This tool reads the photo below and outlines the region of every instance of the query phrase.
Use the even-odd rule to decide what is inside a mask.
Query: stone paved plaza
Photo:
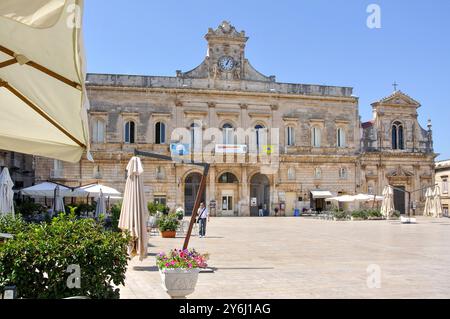
[[[201,299],[222,298],[228,299],[239,298],[436,298],[450,298],[450,219],[436,219],[419,218],[417,224],[403,225],[397,221],[335,222],[303,218],[213,218],[208,226],[207,238],[201,239],[196,236],[192,238],[190,246],[202,252],[209,252],[211,256],[209,264],[216,269],[214,273],[201,273],[195,293],[188,297]],[[159,274],[155,265],[155,253],[173,248],[181,248],[184,238],[164,239],[158,236],[151,236],[149,248],[149,258],[140,263],[137,258],[130,262],[125,287],[121,287],[121,298],[169,298],[161,287]],[[378,265],[381,270],[381,288],[367,288],[368,265]]]

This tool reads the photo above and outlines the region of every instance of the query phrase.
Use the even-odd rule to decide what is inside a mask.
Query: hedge
[[[17,287],[18,298],[33,299],[58,299],[76,296],[85,296],[93,299],[114,298],[120,298],[120,291],[116,286],[124,284],[126,268],[128,262],[127,247],[129,237],[117,232],[105,231],[100,224],[91,219],[77,220],[74,215],[69,216],[62,214],[50,223],[30,224],[24,227],[19,221],[17,225],[6,226],[7,222],[0,223],[3,229],[16,230],[14,238],[0,245],[0,292],[6,286],[13,285]],[[81,272],[81,283],[80,288],[70,288],[67,284],[70,275],[67,271],[70,265],[78,265]]]

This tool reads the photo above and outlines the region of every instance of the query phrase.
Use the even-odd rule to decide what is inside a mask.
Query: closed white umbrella
[[[138,255],[141,261],[147,257],[147,252],[148,238],[147,231],[148,211],[144,191],[142,176],[144,170],[140,158],[134,156],[127,165],[127,178],[120,217],[118,227],[125,231],[129,231],[132,238],[129,248],[129,254],[133,257]]]
[[[433,192],[431,188],[431,187],[426,190],[425,198],[426,198],[425,204],[424,211],[423,215],[429,217],[433,216]]]
[[[0,6],[0,110],[2,121],[0,128],[0,149],[53,158],[70,162],[78,162],[85,151],[89,151],[89,136],[87,111],[89,107],[85,85],[85,61],[81,26],[84,0],[1,0]]]
[[[395,210],[393,197],[394,193],[394,192],[393,188],[389,185],[390,186],[386,186],[383,192],[383,200],[381,209],[381,213],[386,219],[390,219],[390,218]]]
[[[14,184],[10,176],[8,168],[5,167],[0,175],[0,216],[8,214],[12,214],[14,217],[14,209],[13,198],[14,194],[13,189]]]
[[[95,213],[95,217],[97,218],[101,215],[106,215],[106,208],[105,197],[101,189],[100,192],[97,202]]]
[[[441,199],[440,188],[437,186],[436,186],[433,193],[433,216],[436,218],[441,218],[443,214]]]
[[[53,212],[55,214],[61,213],[65,213],[65,207],[63,197],[60,191],[60,186],[58,185],[55,189],[54,199],[54,203]]]

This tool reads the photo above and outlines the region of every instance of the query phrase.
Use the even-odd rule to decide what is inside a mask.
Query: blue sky
[[[85,0],[84,30],[89,72],[174,76],[177,69],[187,71],[201,63],[206,53],[206,42],[203,38],[209,27],[216,27],[224,20],[228,20],[239,30],[245,30],[250,39],[247,45],[246,56],[255,68],[267,75],[276,75],[277,81],[284,82],[352,86],[355,94],[360,97],[360,112],[363,120],[371,120],[371,103],[391,94],[393,90],[392,82],[397,81],[401,90],[420,102],[419,121],[424,128],[428,119],[432,118],[436,153],[442,154],[438,159],[450,158],[449,128],[450,118],[450,0],[421,1],[415,0],[303,0],[247,0],[243,1],[171,0]],[[378,4],[381,9],[381,29],[369,29],[365,23],[369,15],[366,11],[369,4]]]

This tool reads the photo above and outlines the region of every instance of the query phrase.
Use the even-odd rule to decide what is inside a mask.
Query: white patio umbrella
[[[106,215],[106,208],[105,197],[102,191],[100,189],[100,192],[97,202],[95,213],[95,217],[97,218],[101,215]]]
[[[335,197],[327,198],[326,201],[346,202],[353,202],[355,201],[355,197],[351,195],[344,195]]]
[[[390,218],[395,210],[393,196],[394,196],[394,192],[393,188],[389,185],[387,186],[386,186],[383,192],[383,200],[381,209],[381,213],[386,219],[390,219]]]
[[[22,195],[33,197],[44,197],[53,198],[55,193],[55,189],[59,186],[59,191],[61,196],[65,197],[69,197],[86,196],[87,193],[82,190],[77,189],[77,190],[72,191],[72,189],[68,187],[54,183],[50,182],[43,182],[27,188],[22,189],[21,192]]]
[[[128,178],[127,178],[122,206],[118,227],[125,231],[129,231],[132,238],[129,248],[129,254],[133,257],[138,255],[141,261],[147,257],[147,248],[148,242],[147,229],[148,211],[144,191],[142,176],[144,170],[140,158],[136,157],[133,157],[128,164],[127,169]]]
[[[0,175],[0,216],[10,214],[14,215],[14,209],[13,198],[14,194],[13,189],[14,184],[10,176],[8,168],[5,167]]]
[[[105,197],[114,197],[116,198],[121,196],[121,193],[115,189],[104,185],[98,184],[91,184],[93,185],[84,186],[76,189],[76,190],[80,190],[85,192],[87,194],[92,197],[99,197],[101,192]]]
[[[60,191],[60,187],[58,184],[55,189],[54,198],[53,210],[53,214],[65,213],[65,207],[63,197]]]
[[[441,199],[441,197],[440,188],[437,186],[435,186],[433,194],[433,217],[437,218],[441,218],[443,214]]]
[[[1,0],[0,6],[0,110],[2,121],[0,127],[0,149],[53,158],[70,162],[78,162],[85,151],[89,151],[89,136],[87,111],[89,107],[85,87],[85,62],[81,26],[84,0]]]
[[[426,190],[425,198],[426,198],[425,204],[424,211],[423,215],[429,217],[433,216],[433,211],[432,213],[433,207],[433,199],[434,201],[433,195],[433,191],[431,187]]]

